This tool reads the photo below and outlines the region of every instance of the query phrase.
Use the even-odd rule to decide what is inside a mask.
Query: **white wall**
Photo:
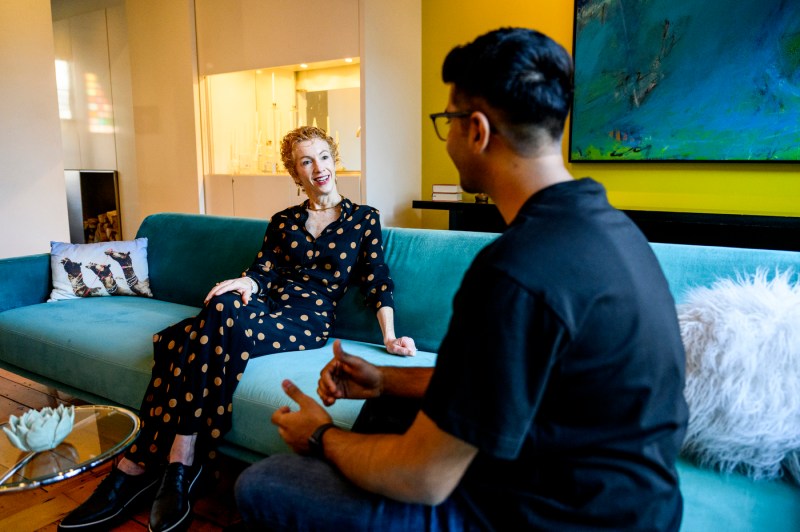
[[[137,228],[144,216],[161,211],[195,213],[203,211],[199,116],[199,97],[195,43],[194,0],[126,0],[126,11],[130,54],[138,192],[138,212],[125,214],[136,218],[131,221]]]
[[[49,242],[53,240],[68,241],[69,235],[54,65],[55,57],[50,4],[49,0],[3,0],[0,4],[0,122],[0,246],[0,257],[8,257],[49,251]]]
[[[379,209],[385,226],[421,227],[421,212],[411,208],[412,200],[418,199],[421,186],[421,0],[406,0],[402,2],[377,2],[373,0],[359,0],[361,38],[362,120],[364,127],[362,134],[362,186],[366,188],[362,195],[366,203]]]
[[[358,56],[358,20],[359,0],[196,0],[199,73],[204,75],[320,61]]]

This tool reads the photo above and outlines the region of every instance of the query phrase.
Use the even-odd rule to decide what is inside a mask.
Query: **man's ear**
[[[487,149],[491,132],[491,126],[487,116],[480,111],[474,111],[469,118],[470,123],[469,130],[469,142],[474,153],[480,153]]]

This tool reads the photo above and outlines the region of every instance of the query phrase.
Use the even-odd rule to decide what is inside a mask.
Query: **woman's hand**
[[[336,400],[341,398],[362,399],[377,397],[381,394],[383,386],[383,375],[380,368],[359,357],[345,353],[342,348],[340,340],[336,340],[333,346],[334,358],[321,370],[317,393],[326,406],[334,404]]]
[[[236,291],[241,295],[242,301],[246,306],[249,302],[252,295],[252,286],[249,277],[241,277],[237,278],[226,280],[216,284],[210,291],[204,300],[204,304],[207,304],[213,297],[221,295],[228,292]]]
[[[414,356],[416,353],[416,349],[414,339],[404,336],[400,338],[389,338],[385,339],[385,345],[388,353],[403,356]]]

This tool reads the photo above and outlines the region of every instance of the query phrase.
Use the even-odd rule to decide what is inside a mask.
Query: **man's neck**
[[[498,169],[497,178],[493,180],[493,191],[487,191],[497,206],[506,223],[510,224],[516,217],[523,204],[534,194],[546,188],[555,184],[572,180],[573,178],[564,165],[562,155],[557,153],[531,158],[512,158],[502,169]]]

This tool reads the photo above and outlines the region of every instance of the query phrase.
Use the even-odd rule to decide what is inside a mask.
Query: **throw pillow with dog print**
[[[132,241],[116,241],[88,244],[75,244],[60,242],[51,242],[51,266],[53,285],[49,301],[98,296],[122,295],[152,297],[152,293],[149,286],[149,275],[147,257],[147,238],[139,238]]]

